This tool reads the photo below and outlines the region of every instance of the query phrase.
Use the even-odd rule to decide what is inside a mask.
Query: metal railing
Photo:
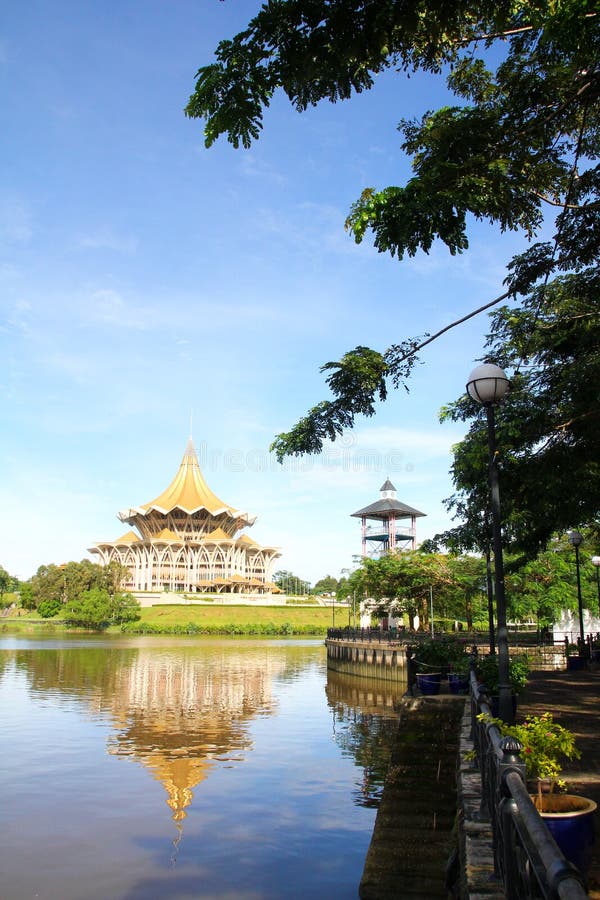
[[[565,858],[531,800],[527,789],[524,763],[519,754],[523,746],[513,737],[502,736],[497,726],[484,719],[492,717],[485,686],[477,682],[473,661],[470,676],[471,718],[472,738],[482,783],[481,820],[490,822],[492,827],[495,876],[502,881],[507,900],[558,900],[580,900],[587,896],[584,879],[578,870]]]
[[[389,643],[414,639],[414,635],[412,635],[407,631],[401,629],[395,630],[383,630],[379,628],[360,628],[343,627],[339,628],[327,628],[327,638],[331,639],[377,643]]]

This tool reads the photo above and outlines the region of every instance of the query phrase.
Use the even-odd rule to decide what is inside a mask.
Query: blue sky
[[[475,224],[468,253],[453,259],[442,246],[403,262],[376,253],[368,239],[358,247],[343,230],[344,218],[364,187],[404,183],[411,171],[399,148],[398,121],[445,102],[444,85],[432,78],[387,73],[371,91],[342,104],[324,104],[299,116],[281,96],[266,113],[263,137],[247,151],[235,150],[224,141],[205,151],[201,123],[183,116],[198,67],[211,61],[217,42],[238,32],[259,8],[254,1],[123,0],[119,3],[34,0],[6,7],[0,33],[0,64],[3,120],[0,175],[1,395],[2,402],[0,564],[25,579],[41,564],[84,558],[88,546],[123,533],[116,511],[152,500],[175,475],[191,428],[206,479],[222,500],[259,516],[250,533],[256,541],[282,547],[280,566],[312,581],[327,573],[338,576],[360,550],[360,523],[349,514],[377,498],[381,483],[390,476],[401,500],[425,512],[417,533],[420,540],[451,525],[441,501],[452,493],[450,448],[463,434],[458,426],[438,424],[439,407],[457,397],[481,352],[488,321],[482,316],[439,339],[424,353],[408,394],[402,390],[322,455],[278,465],[267,453],[272,439],[328,394],[319,367],[361,343],[383,350],[393,342],[437,329],[501,293],[505,261],[523,243]]]

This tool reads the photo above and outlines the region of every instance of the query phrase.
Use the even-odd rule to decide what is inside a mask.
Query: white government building
[[[272,580],[275,561],[281,555],[277,547],[260,545],[241,531],[255,522],[257,517],[235,509],[222,501],[211,491],[203,477],[191,437],[177,473],[168,487],[158,496],[148,503],[119,512],[117,517],[132,528],[116,540],[99,542],[89,549],[90,553],[97,554],[101,565],[116,561],[130,570],[122,588],[135,592],[189,592],[262,595],[280,592]]]

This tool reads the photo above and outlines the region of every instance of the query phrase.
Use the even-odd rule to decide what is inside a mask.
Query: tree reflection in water
[[[353,789],[353,799],[356,804],[365,807],[378,808],[398,727],[398,711],[400,700],[406,689],[405,683],[392,684],[371,679],[364,679],[329,671],[326,688],[328,701],[333,717],[333,733],[335,741],[345,754],[354,758],[356,766],[363,769],[361,781]]]

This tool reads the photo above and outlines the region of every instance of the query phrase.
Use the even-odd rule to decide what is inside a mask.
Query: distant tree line
[[[26,581],[20,582],[0,568],[0,592],[4,593],[1,587],[9,582],[9,587],[18,592],[20,605],[27,610],[36,611],[43,618],[58,618],[67,625],[99,629],[105,628],[111,625],[134,621],[140,618],[140,605],[131,593],[120,591],[127,569],[115,562],[102,566],[85,560],[58,565],[41,565],[33,577]],[[7,574],[7,582],[2,573]]]
[[[369,598],[373,614],[382,616],[392,613],[397,616],[406,616],[411,624],[418,615],[420,627],[429,630],[432,600],[435,625],[450,626],[453,621],[464,622],[467,629],[488,627],[487,562],[483,555],[440,552],[433,542],[427,542],[417,551],[391,553],[376,559],[364,558],[347,579],[341,579],[337,596],[356,604]],[[540,628],[548,627],[558,620],[562,610],[578,610],[578,600],[574,552],[566,535],[552,540],[548,549],[538,554],[534,559],[507,554],[505,578],[508,619],[515,622],[534,622]],[[580,551],[580,568],[583,605],[598,616],[600,600],[596,568],[591,562],[596,544],[593,530],[583,532],[585,539]]]

